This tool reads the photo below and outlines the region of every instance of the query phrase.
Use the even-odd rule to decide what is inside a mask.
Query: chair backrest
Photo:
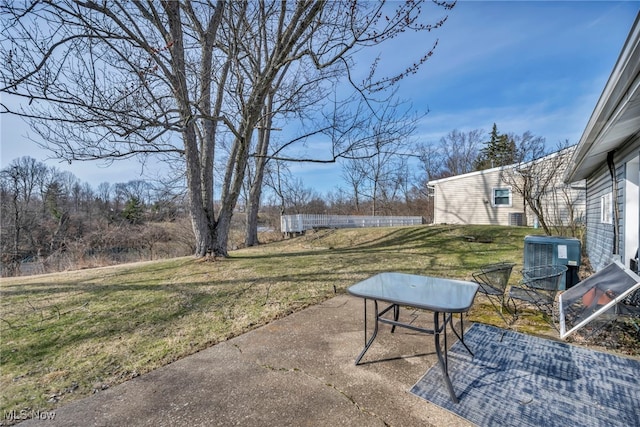
[[[472,274],[475,280],[496,289],[504,291],[508,284],[512,270],[515,264],[506,262],[502,262],[500,263],[492,264],[481,267],[480,270]]]
[[[627,296],[621,303],[622,304],[629,306],[637,307],[640,308],[640,289],[638,289]]]
[[[640,311],[640,288],[627,296],[622,302],[624,305],[638,308]],[[630,270],[636,274],[640,274],[638,263],[640,250],[637,250],[635,254],[635,258],[630,260]]]
[[[561,279],[568,269],[567,266],[561,265],[545,265],[524,269],[522,272],[523,278],[522,283],[531,288],[549,291],[557,291],[561,283]]]

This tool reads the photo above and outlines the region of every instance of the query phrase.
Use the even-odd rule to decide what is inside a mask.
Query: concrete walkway
[[[309,308],[114,387],[56,409],[54,420],[28,420],[19,425],[66,426],[288,426],[470,426],[468,422],[411,394],[409,390],[437,360],[432,337],[401,328],[391,335],[389,326],[382,325],[377,339],[359,366],[353,364],[363,345],[363,300],[346,295],[341,295]],[[424,312],[416,321],[424,325],[431,325],[432,315]],[[409,310],[403,310],[400,315],[406,320],[413,315]]]

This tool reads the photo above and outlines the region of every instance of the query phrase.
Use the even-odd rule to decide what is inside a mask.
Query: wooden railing
[[[424,224],[424,219],[420,216],[361,216],[339,215],[305,214],[298,214],[296,215],[285,215],[281,216],[281,231],[284,233],[300,233],[307,230],[326,228],[350,228],[381,227],[418,225]]]

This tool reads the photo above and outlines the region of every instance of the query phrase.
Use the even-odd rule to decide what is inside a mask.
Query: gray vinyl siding
[[[636,160],[640,154],[640,89],[640,14],[638,14],[616,63],[598,100],[576,149],[567,179],[587,178],[587,227],[585,249],[592,265],[597,272],[614,260],[622,261],[628,266],[640,243],[640,209],[638,205],[640,197],[640,160]],[[607,193],[613,194],[611,220],[614,224],[606,224],[601,221],[601,197]],[[609,162],[612,158],[616,168],[610,173]]]
[[[587,194],[586,217],[587,226],[586,241],[586,251],[592,266],[597,271],[610,263],[613,253],[614,229],[613,224],[603,224],[601,221],[601,197],[606,194],[611,192],[613,189],[609,172],[606,168],[601,168],[599,171],[587,180]]]
[[[618,182],[619,192],[618,203],[620,219],[620,227],[619,254],[623,255],[624,259],[632,258],[638,248],[635,247],[631,248],[625,248],[625,238],[627,231],[625,228],[627,212],[626,211],[626,192],[627,188],[625,184],[627,178],[627,162],[640,155],[640,137],[630,140],[627,145],[619,149],[619,155],[615,157],[616,171],[616,175]]]
[[[631,150],[620,149],[621,154],[614,157],[617,188],[617,198],[613,201],[618,210],[618,227],[617,250],[614,251],[614,224],[601,224],[600,201],[602,195],[614,191],[608,166],[604,164],[597,172],[587,179],[587,215],[586,252],[593,267],[597,271],[603,268],[611,262],[613,258],[618,258],[616,254],[623,255],[627,258],[633,255],[625,253],[625,221],[626,217],[625,200],[626,163],[638,154],[637,147],[638,141],[636,138],[635,145],[631,144]],[[635,252],[635,248],[631,248],[630,252]]]
[[[617,241],[618,249],[617,254],[624,254],[625,236],[625,187],[624,183],[626,179],[626,170],[624,161],[616,164],[616,177],[618,189],[617,188],[618,196],[616,202],[619,215],[619,233]]]

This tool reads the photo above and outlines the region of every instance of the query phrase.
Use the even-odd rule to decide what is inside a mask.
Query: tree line
[[[2,221],[0,232],[0,249],[3,275],[19,275],[25,261],[38,261],[38,273],[90,266],[94,267],[119,262],[167,256],[185,255],[192,250],[190,241],[184,239],[181,245],[175,244],[171,250],[160,254],[160,245],[168,242],[171,238],[180,239],[181,233],[176,232],[174,237],[165,224],[178,221],[183,214],[184,204],[180,202],[180,196],[140,180],[114,184],[102,183],[94,190],[88,183],[83,183],[72,174],[44,164],[30,157],[26,156],[15,160],[0,172],[0,217]]]
[[[193,255],[193,236],[184,187],[155,181],[136,180],[111,184],[105,181],[94,188],[71,174],[26,156],[14,160],[0,172],[0,250],[3,276],[49,272],[160,258]],[[271,231],[263,234],[263,239],[279,239],[280,214],[319,213],[348,215],[370,213],[371,202],[359,202],[357,207],[351,195],[339,187],[323,195],[286,172],[279,178],[270,177],[269,182],[276,180],[280,182],[277,193],[267,187],[265,200],[261,206],[258,221],[259,229]],[[423,194],[415,189],[408,194],[378,197],[377,208],[381,215],[424,215],[429,209]],[[245,246],[248,220],[247,198],[241,197],[234,210],[230,244],[233,249]]]
[[[40,272],[129,261],[194,254],[195,249],[186,188],[173,182],[135,180],[112,184],[105,182],[93,188],[70,173],[46,165],[30,157],[21,157],[0,171],[0,247],[2,255],[3,275],[19,274],[24,261],[39,260],[44,267]],[[433,218],[433,200],[429,192],[429,180],[507,164],[523,165],[506,177],[546,228],[544,199],[568,159],[564,155],[543,167],[530,162],[529,158],[547,154],[543,138],[533,136],[528,132],[519,137],[499,133],[495,124],[490,134],[478,129],[464,133],[454,129],[439,140],[411,145],[404,138],[390,139],[386,148],[367,157],[341,161],[341,184],[322,195],[295,176],[284,162],[273,161],[265,171],[262,202],[253,228],[250,186],[247,181],[233,210],[230,247],[235,248],[251,245],[250,233],[258,237],[258,229],[279,232],[280,216],[286,214],[389,215],[423,216],[428,224]],[[418,157],[420,167],[409,167],[410,159]]]
[[[548,147],[544,137],[534,135],[530,131],[526,131],[520,135],[513,133],[500,133],[495,122],[487,138],[486,132],[481,129],[476,129],[465,132],[455,129],[451,131],[437,142],[426,143],[419,146],[419,155],[427,180],[434,180],[502,166],[530,162],[543,157],[554,151],[559,151],[569,146],[568,141],[558,143],[556,147]]]

